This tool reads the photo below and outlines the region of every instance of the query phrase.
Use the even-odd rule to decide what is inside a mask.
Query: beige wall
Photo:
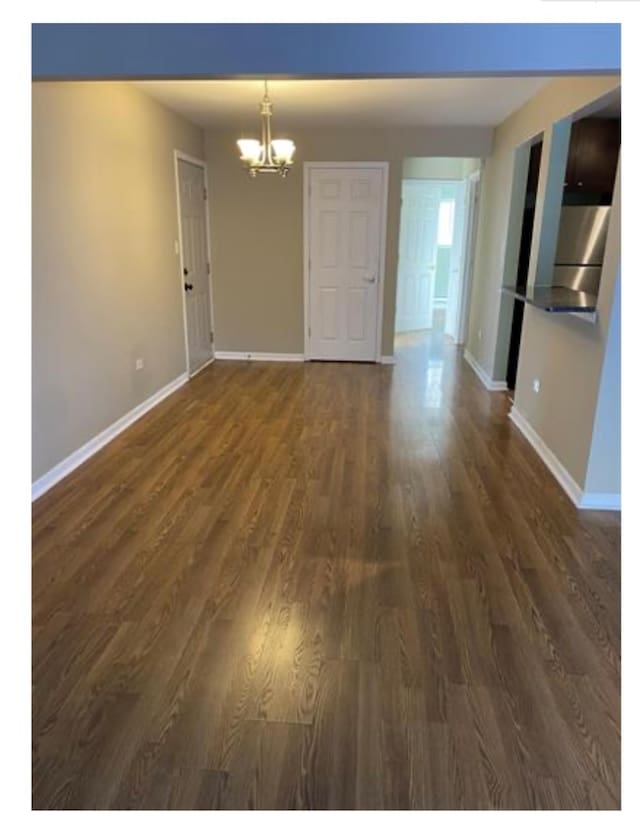
[[[235,143],[238,131],[209,131],[206,138],[206,149],[212,198],[211,205],[215,342],[217,350],[287,353],[302,353],[304,349],[303,324],[303,161],[386,161],[390,162],[383,323],[383,354],[393,354],[393,340],[401,185],[403,161],[406,157],[441,156],[482,157],[491,151],[492,130],[487,128],[397,128],[393,129],[335,129],[286,131],[297,142],[296,163],[286,180],[266,175],[251,181],[240,165]]]
[[[527,305],[525,311],[516,388],[515,405],[580,486],[584,487],[614,287],[619,265],[619,191],[615,193],[606,262],[603,270],[598,308],[599,320],[595,325],[564,315],[550,315]],[[476,260],[474,272],[468,348],[491,378],[503,379],[505,339],[508,335],[509,316],[504,311],[512,301],[503,299],[499,291],[509,267],[510,254],[507,250],[507,234],[516,148],[542,131],[549,137],[554,123],[579,110],[619,85],[619,77],[583,77],[554,80],[495,130],[494,149],[484,166]],[[549,147],[544,148],[538,203],[544,205]],[[532,390],[533,378],[540,378],[541,390],[537,396]],[[498,314],[503,311],[500,327]]]
[[[79,447],[186,370],[179,268],[173,245],[178,236],[173,161],[173,148],[203,157],[203,133],[127,83],[37,83],[32,86],[33,150],[32,326],[33,372],[33,479],[38,478]],[[135,358],[144,358],[144,370],[135,371]]]
[[[527,306],[524,317],[514,405],[553,452],[581,488],[585,486],[610,321],[616,283],[620,265],[620,187],[614,193],[607,246],[598,299],[598,320],[596,324],[587,323],[571,316],[550,314]],[[533,393],[533,381],[540,378],[541,388],[539,394]]]

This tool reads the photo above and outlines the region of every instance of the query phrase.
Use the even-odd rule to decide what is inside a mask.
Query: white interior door
[[[183,288],[185,299],[189,375],[191,375],[211,360],[213,355],[211,306],[207,238],[207,222],[205,180],[204,168],[179,158],[178,163],[178,177],[183,277]]]
[[[468,202],[469,190],[467,181],[463,180],[455,184],[453,232],[450,256],[450,262],[445,324],[444,332],[454,340],[458,342],[459,324],[462,293],[462,279],[464,267],[464,261],[468,212]]]
[[[356,361],[375,361],[377,355],[379,297],[378,284],[381,278],[380,247],[384,177],[381,168],[312,167],[309,171],[308,239],[309,253],[308,315],[308,338],[307,357],[314,359]]]
[[[433,300],[435,283],[437,252],[437,236],[441,188],[438,183],[425,180],[404,180],[402,184],[402,198],[396,308],[396,333],[431,328],[433,324]]]

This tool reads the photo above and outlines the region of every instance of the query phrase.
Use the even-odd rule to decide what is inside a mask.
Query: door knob
[[[188,276],[188,270],[185,266],[183,269],[183,273],[185,277]]]
[[[187,291],[193,290],[193,284],[184,282],[186,283],[184,285],[185,291]]]
[[[376,276],[372,276],[370,277],[364,277],[363,279],[364,281],[372,284],[375,283],[376,278],[374,277]]]

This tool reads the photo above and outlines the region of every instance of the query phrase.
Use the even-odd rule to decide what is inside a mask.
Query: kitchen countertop
[[[553,313],[595,313],[597,304],[597,297],[592,294],[559,286],[549,286],[523,290],[513,287],[503,287],[502,291],[545,311]]]

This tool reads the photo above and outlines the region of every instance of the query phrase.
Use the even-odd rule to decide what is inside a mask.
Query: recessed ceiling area
[[[551,79],[537,77],[438,79],[280,80],[269,81],[269,91],[278,123],[293,127],[348,126],[353,127],[396,126],[495,126],[521,106]],[[135,81],[137,87],[166,106],[204,128],[228,125],[237,129],[254,126],[264,86],[261,80],[192,80],[186,81]]]

